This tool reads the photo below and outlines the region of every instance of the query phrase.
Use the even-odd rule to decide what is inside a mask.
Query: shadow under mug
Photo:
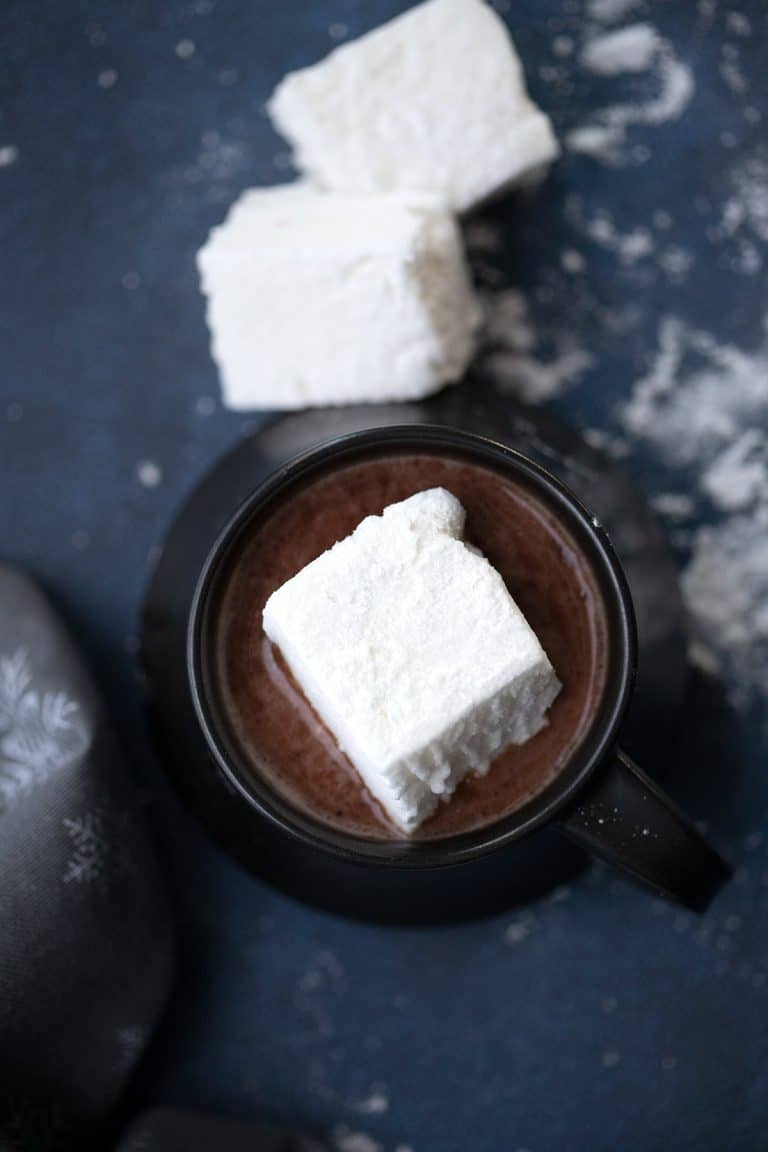
[[[697,912],[705,909],[731,873],[728,865],[670,800],[616,744],[632,691],[636,664],[635,616],[628,584],[605,530],[558,479],[523,455],[491,440],[442,426],[398,426],[366,430],[322,444],[282,466],[238,508],[213,545],[197,583],[188,625],[187,668],[196,715],[212,758],[212,767],[243,807],[263,854],[265,875],[294,896],[344,914],[375,920],[413,922],[452,919],[481,904],[490,877],[505,864],[506,874],[545,873],[554,830],[668,898]],[[217,681],[215,650],[217,615],[223,592],[242,543],[279,502],[333,470],[376,457],[418,452],[471,462],[496,471],[536,497],[560,520],[590,562],[603,600],[608,627],[606,687],[587,736],[555,779],[522,807],[493,824],[460,835],[429,841],[366,840],[332,828],[291,805],[256,772],[228,722]],[[510,891],[510,905],[521,898]]]

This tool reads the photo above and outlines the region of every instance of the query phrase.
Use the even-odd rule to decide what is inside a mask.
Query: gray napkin
[[[124,770],[96,691],[70,639],[41,592],[19,572],[0,566],[0,1149],[74,1148],[106,1118],[140,1057],[165,1002],[172,973],[172,939],[167,905],[132,782]]]

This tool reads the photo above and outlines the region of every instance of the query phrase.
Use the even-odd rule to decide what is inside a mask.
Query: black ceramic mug
[[[197,583],[188,625],[187,668],[196,715],[211,755],[211,769],[237,802],[236,836],[251,836],[258,843],[264,873],[291,894],[334,910],[367,918],[410,922],[450,918],[481,909],[490,890],[508,883],[510,903],[520,900],[516,879],[525,876],[527,896],[537,894],[531,876],[541,876],[543,891],[556,850],[556,832],[671,899],[698,912],[705,909],[729,875],[729,867],[672,802],[618,747],[619,732],[632,694],[636,660],[635,618],[628,584],[605,530],[558,479],[523,455],[491,440],[441,426],[401,426],[366,430],[322,444],[281,467],[244,502],[215,541]],[[542,792],[494,824],[449,838],[421,841],[369,840],[337,830],[291,805],[257,773],[233,733],[221,701],[214,648],[217,617],[227,577],[242,542],[277,503],[335,469],[375,458],[417,452],[473,463],[498,472],[541,501],[573,537],[593,569],[608,624],[606,686],[589,730],[565,766]]]

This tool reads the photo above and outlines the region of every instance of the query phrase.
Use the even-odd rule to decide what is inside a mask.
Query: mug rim
[[[213,542],[196,582],[187,624],[186,653],[187,678],[195,713],[215,768],[261,820],[278,832],[334,857],[363,864],[405,868],[442,868],[471,861],[512,843],[553,820],[566,808],[614,748],[633,691],[637,657],[636,617],[626,576],[604,527],[559,478],[521,452],[491,438],[449,426],[432,424],[373,427],[331,438],[300,453],[279,466],[239,504]],[[468,456],[516,479],[522,472],[537,493],[546,495],[546,507],[569,528],[568,518],[576,522],[591,547],[585,551],[597,577],[608,626],[607,647],[614,647],[615,670],[608,666],[599,713],[607,712],[595,734],[598,714],[572,758],[542,790],[514,811],[494,822],[463,833],[430,840],[365,839],[326,824],[292,804],[252,770],[248,773],[238,771],[220,729],[206,679],[204,644],[217,578],[254,517],[287,489],[316,472],[324,473],[366,457],[401,449]],[[591,748],[576,771],[571,766],[590,742]],[[566,510],[569,516],[558,517],[559,508]],[[612,594],[612,604],[605,592],[605,583]]]

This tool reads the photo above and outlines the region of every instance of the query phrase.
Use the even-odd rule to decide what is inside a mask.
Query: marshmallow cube
[[[523,744],[546,724],[545,714],[561,686],[540,643],[490,562],[462,539],[465,516],[461,503],[442,487],[418,493],[362,521],[355,531],[302,569],[273,593],[263,609],[263,628],[282,653],[304,693],[392,821],[406,834],[414,832],[469,772],[485,773],[496,755],[509,743]]]
[[[223,226],[214,229],[198,258],[213,354],[220,371],[225,404],[234,409],[280,409],[422,398],[461,376],[472,354],[480,313],[471,287],[455,220],[429,197],[324,195],[303,184],[247,191],[231,210]]]
[[[337,49],[317,65],[286,75],[267,105],[274,125],[292,144],[298,166],[322,186],[340,191],[389,193],[416,190],[433,193],[456,212],[463,212],[556,157],[558,148],[549,119],[529,100],[520,61],[502,19],[483,0],[428,0],[361,38]]]

